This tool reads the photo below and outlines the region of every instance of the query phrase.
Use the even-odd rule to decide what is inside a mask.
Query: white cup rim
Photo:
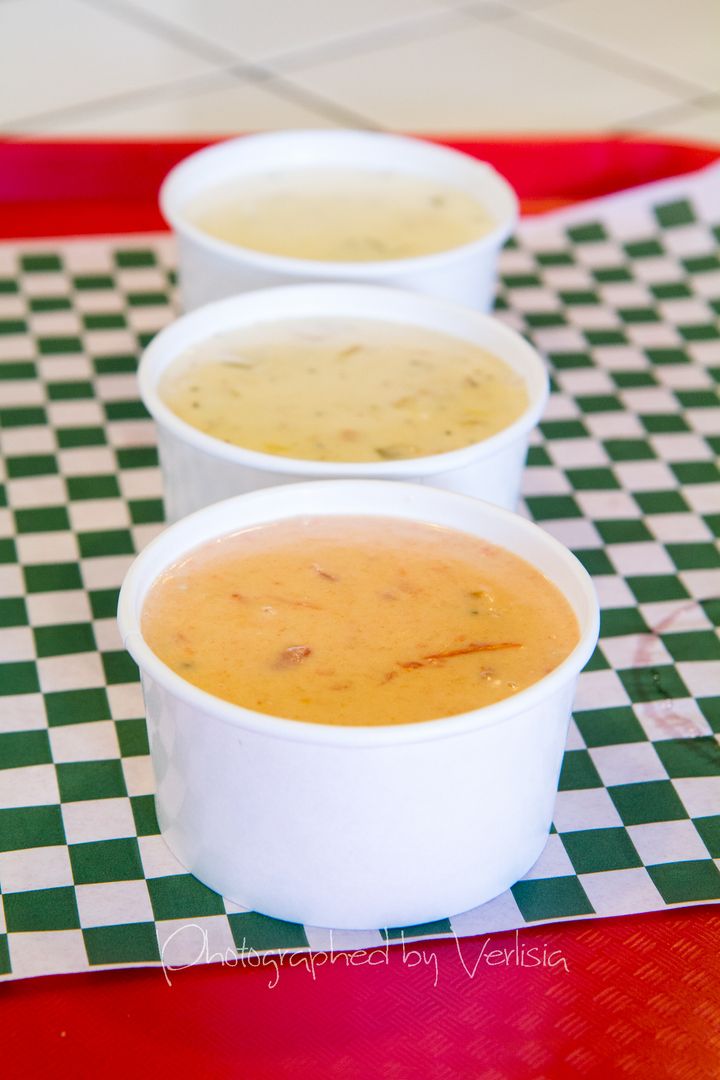
[[[537,351],[520,335],[494,317],[442,299],[393,288],[338,283],[290,285],[244,293],[207,304],[179,317],[157,334],[143,352],[137,374],[141,400],[155,421],[178,439],[218,459],[268,472],[318,479],[365,477],[385,479],[436,475],[488,459],[528,433],[538,424],[549,395],[549,380],[546,368]],[[278,305],[277,321],[301,316],[282,314],[282,303],[295,298],[318,308],[306,317],[320,317],[324,305],[330,318],[339,315],[423,326],[409,318],[353,314],[353,303],[389,304],[399,311],[420,303],[425,311],[456,317],[495,337],[521,358],[525,385],[528,392],[528,405],[517,419],[494,434],[460,448],[430,455],[375,462],[313,461],[257,451],[223,441],[196,428],[175,414],[157,393],[160,376],[173,360],[188,348],[218,333],[232,332],[232,316],[250,312],[261,304]],[[198,333],[198,328],[216,321],[219,329]],[[266,322],[266,316],[240,321],[239,325]],[[173,349],[170,343],[187,334],[187,342]],[[345,312],[332,311],[335,301],[347,307]],[[471,340],[458,333],[459,340]]]
[[[239,729],[250,730],[286,741],[363,748],[416,743],[460,736],[470,731],[505,722],[541,703],[577,676],[593,652],[598,637],[599,617],[598,601],[591,578],[577,558],[555,538],[534,523],[510,511],[466,495],[411,484],[366,480],[340,480],[278,486],[249,492],[203,508],[165,529],[136,557],[123,582],[118,603],[118,622],[123,642],[141,671],[187,705]],[[152,580],[181,557],[209,539],[233,532],[232,527],[213,528],[199,540],[191,540],[193,529],[209,518],[223,518],[251,503],[277,505],[277,511],[263,520],[284,521],[300,515],[282,511],[286,494],[296,504],[312,493],[330,499],[334,491],[353,492],[369,497],[388,493],[390,487],[394,503],[402,497],[439,504],[465,504],[466,511],[493,518],[520,534],[531,535],[535,544],[549,550],[569,570],[576,593],[572,599],[565,594],[577,616],[580,632],[578,643],[557,667],[530,686],[499,702],[449,717],[394,725],[335,725],[302,721],[266,714],[226,701],[189,683],[158,658],[143,637],[140,624],[141,606]],[[415,516],[405,516],[404,520],[433,521],[433,512],[420,512]],[[365,516],[404,516],[384,511],[377,515],[361,514]]]
[[[184,159],[172,168],[161,184],[159,198],[161,212],[173,230],[216,254],[243,264],[250,264],[270,272],[306,279],[310,277],[346,277],[357,275],[382,282],[385,277],[396,277],[400,274],[440,268],[457,257],[500,247],[510,237],[519,215],[519,203],[514,189],[493,166],[460,151],[417,138],[388,133],[353,130],[307,129],[261,133],[237,137],[207,146]],[[335,143],[341,149],[361,140],[417,154],[419,147],[428,160],[445,161],[451,169],[453,165],[475,170],[506,205],[506,210],[493,228],[475,240],[438,252],[405,258],[358,262],[305,259],[271,254],[224,241],[205,232],[186,218],[178,192],[190,173],[203,163],[211,163],[225,157],[229,159],[234,152],[251,154],[254,146],[273,143],[291,145],[307,139],[320,139],[328,145]],[[201,186],[207,191],[233,176],[231,168],[212,183]],[[422,175],[422,169],[406,170]],[[338,156],[339,166],[348,163]]]

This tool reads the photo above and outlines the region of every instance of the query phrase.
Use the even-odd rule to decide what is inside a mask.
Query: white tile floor
[[[0,0],[0,136],[221,133],[299,126],[358,126],[440,133],[643,132],[720,143],[720,0],[329,0]]]

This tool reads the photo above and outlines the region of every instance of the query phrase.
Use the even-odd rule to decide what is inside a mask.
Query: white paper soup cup
[[[182,317],[159,333],[145,351],[138,372],[140,392],[143,402],[156,421],[167,518],[172,521],[214,501],[258,488],[302,480],[352,478],[409,480],[455,490],[513,509],[517,502],[530,433],[542,414],[548,394],[548,375],[541,357],[522,337],[492,317],[447,302],[399,290],[347,285],[308,285],[267,290],[222,300]],[[175,415],[158,394],[158,384],[170,364],[186,350],[217,335],[257,323],[287,319],[323,317],[384,320],[444,332],[483,347],[507,363],[524,380],[529,405],[517,420],[487,439],[453,451],[424,457],[365,463],[318,462],[262,453],[233,445],[202,432]]]
[[[182,303],[186,310],[239,292],[277,285],[325,280],[340,280],[397,286],[435,294],[488,311],[493,299],[498,253],[518,221],[518,202],[513,188],[489,165],[463,153],[408,137],[351,130],[329,131],[308,130],[259,134],[226,141],[193,154],[170,171],[160,190],[160,209],[178,238]],[[378,170],[411,174],[459,188],[477,198],[496,223],[490,231],[473,242],[442,252],[419,257],[371,262],[331,262],[284,257],[237,246],[210,236],[187,219],[187,206],[198,197],[226,183],[263,173],[310,168]]]
[[[162,834],[179,861],[208,886],[243,906],[289,921],[340,928],[375,928],[423,923],[469,909],[504,891],[535,863],[547,839],[577,676],[593,651],[598,632],[598,607],[591,580],[576,558],[551,536],[527,520],[483,502],[423,486],[359,481],[300,484],[260,491],[210,506],[162,532],[133,563],[120,592],[119,621],[123,641],[141,669],[157,790],[156,803]],[[141,635],[141,613],[145,596],[157,576],[197,546],[233,531],[286,519],[330,514],[378,516],[439,524],[498,544],[532,563],[561,590],[579,619],[580,642],[557,668],[534,685],[498,703],[449,718],[399,725],[350,727],[308,723],[264,715],[216,698],[183,680],[156,657]]]

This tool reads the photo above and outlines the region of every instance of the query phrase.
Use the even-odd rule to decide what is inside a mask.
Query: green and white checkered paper
[[[556,920],[630,913],[720,900],[720,558],[717,541],[720,525],[720,329],[720,170],[714,169],[524,223],[503,257],[498,313],[537,344],[553,371],[553,394],[531,449],[524,484],[526,512],[577,553],[594,577],[603,608],[600,645],[580,681],[549,843],[527,877],[494,901],[446,922],[404,929],[405,939],[482,933]],[[201,885],[178,865],[158,834],[141,693],[136,668],[121,646],[114,618],[118,588],[134,553],[162,527],[161,483],[152,425],[138,399],[134,370],[142,345],[172,317],[173,247],[168,236],[148,236],[0,244],[0,410],[5,500],[0,511],[0,975],[11,977],[129,964],[186,963],[198,957],[198,939],[182,932],[190,924],[207,935],[207,954],[330,947],[329,931],[283,923],[238,908]],[[402,936],[396,927],[381,933],[334,933],[334,949],[372,946]]]

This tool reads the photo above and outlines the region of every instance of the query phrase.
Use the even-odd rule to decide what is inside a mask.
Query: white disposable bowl
[[[179,861],[208,886],[243,906],[289,921],[340,928],[375,928],[416,924],[465,911],[499,894],[524,874],[539,856],[548,835],[577,675],[592,653],[598,635],[598,607],[591,580],[576,558],[552,537],[528,521],[491,505],[454,494],[416,485],[347,481],[297,485],[260,491],[215,504],[167,529],[134,561],[121,590],[118,618],[123,641],[141,669],[157,790],[156,803],[162,834]],[[528,560],[558,586],[576,612],[581,641],[561,665],[534,685],[499,703],[454,717],[404,725],[350,727],[307,723],[264,715],[216,698],[184,681],[157,658],[142,637],[140,620],[144,597],[158,575],[196,546],[232,531],[286,518],[325,515],[373,515],[435,523],[487,539]]]
[[[204,149],[182,161],[167,176],[160,190],[160,210],[178,237],[181,294],[184,308],[189,310],[207,302],[244,291],[284,284],[336,280],[392,285],[441,296],[485,310],[492,306],[498,253],[515,226],[518,216],[518,202],[514,190],[491,166],[462,153],[409,137],[352,130],[324,131],[309,130],[259,134],[230,140]],[[356,263],[297,259],[258,252],[216,239],[189,222],[184,214],[189,203],[201,194],[239,178],[273,171],[324,167],[403,172],[436,180],[464,190],[477,198],[496,222],[495,228],[476,241],[439,253],[413,258]]]
[[[308,285],[261,291],[216,302],[178,319],[158,334],[144,352],[138,374],[141,399],[156,421],[167,518],[172,521],[214,501],[262,487],[310,479],[358,478],[408,480],[455,490],[511,508],[517,503],[530,432],[539,420],[548,397],[548,376],[541,357],[522,337],[492,317],[440,300],[398,290],[346,285]],[[501,358],[524,379],[529,401],[526,410],[514,423],[487,439],[464,448],[433,456],[368,463],[316,462],[267,454],[235,446],[202,432],[175,415],[160,398],[157,385],[168,366],[184,351],[212,336],[258,322],[297,318],[342,316],[393,321],[444,332],[477,344]]]

